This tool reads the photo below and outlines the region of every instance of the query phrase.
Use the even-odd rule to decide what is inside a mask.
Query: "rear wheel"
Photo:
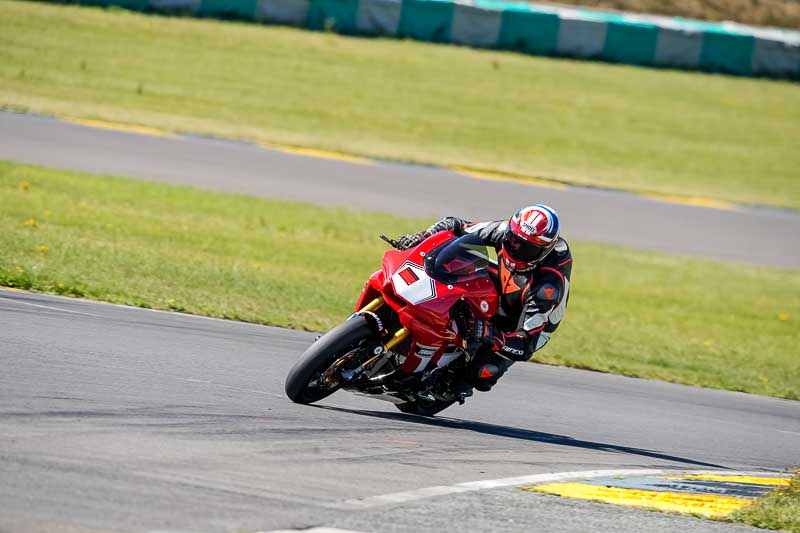
[[[426,416],[433,416],[454,404],[456,400],[447,401],[441,400],[430,401],[420,400],[399,404],[395,404],[397,409],[405,413]]]
[[[341,358],[356,350],[366,340],[377,335],[365,316],[358,315],[335,327],[321,337],[301,355],[287,376],[285,384],[285,391],[288,397],[296,403],[307,404],[321,400],[338,390],[339,386],[337,369],[331,367]]]

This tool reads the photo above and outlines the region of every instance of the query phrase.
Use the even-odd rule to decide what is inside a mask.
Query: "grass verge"
[[[211,192],[121,178],[105,177],[0,162],[0,285],[10,287],[312,330],[328,329],[349,314],[367,276],[379,267],[385,244],[376,237],[382,232],[392,235],[418,230],[431,222]],[[564,324],[536,360],[544,362],[800,400],[800,361],[795,354],[800,341],[800,272],[690,260],[608,246],[577,242],[573,244],[575,260],[570,308]]]
[[[739,522],[765,529],[789,531],[793,533],[800,533],[800,470],[798,470],[790,481],[789,485],[774,490],[758,500],[754,504],[743,509],[730,516],[726,521]]]
[[[397,40],[353,38],[287,28],[238,23],[150,16],[122,11],[0,0],[0,106],[267,142],[306,146],[373,157],[487,169],[593,185],[800,208],[800,149],[800,94],[797,84],[554,59]]]

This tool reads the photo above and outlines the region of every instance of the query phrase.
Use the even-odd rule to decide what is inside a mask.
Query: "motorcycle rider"
[[[500,297],[498,311],[490,321],[473,320],[467,350],[474,356],[467,369],[466,384],[480,391],[488,391],[514,362],[528,360],[534,352],[543,348],[562,320],[568,301],[572,259],[568,243],[559,236],[560,223],[557,213],[548,206],[537,204],[520,209],[510,219],[476,223],[455,217],[446,217],[419,233],[400,236],[397,240],[400,250],[415,246],[434,233],[450,230],[458,237],[467,233],[477,235],[485,245],[494,247],[498,255],[498,271],[495,277]]]

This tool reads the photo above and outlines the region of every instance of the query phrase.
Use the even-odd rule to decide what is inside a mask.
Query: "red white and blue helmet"
[[[559,236],[560,224],[558,215],[552,208],[540,204],[536,204],[519,210],[510,219],[502,241],[503,257],[505,264],[510,270],[519,271],[529,270],[544,259],[552,250],[555,246]]]

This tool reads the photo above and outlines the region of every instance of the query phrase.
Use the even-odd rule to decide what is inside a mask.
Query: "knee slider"
[[[476,388],[484,384],[489,384],[489,386],[493,385],[497,380],[500,374],[499,366],[489,363],[480,366],[477,373],[477,381]]]

